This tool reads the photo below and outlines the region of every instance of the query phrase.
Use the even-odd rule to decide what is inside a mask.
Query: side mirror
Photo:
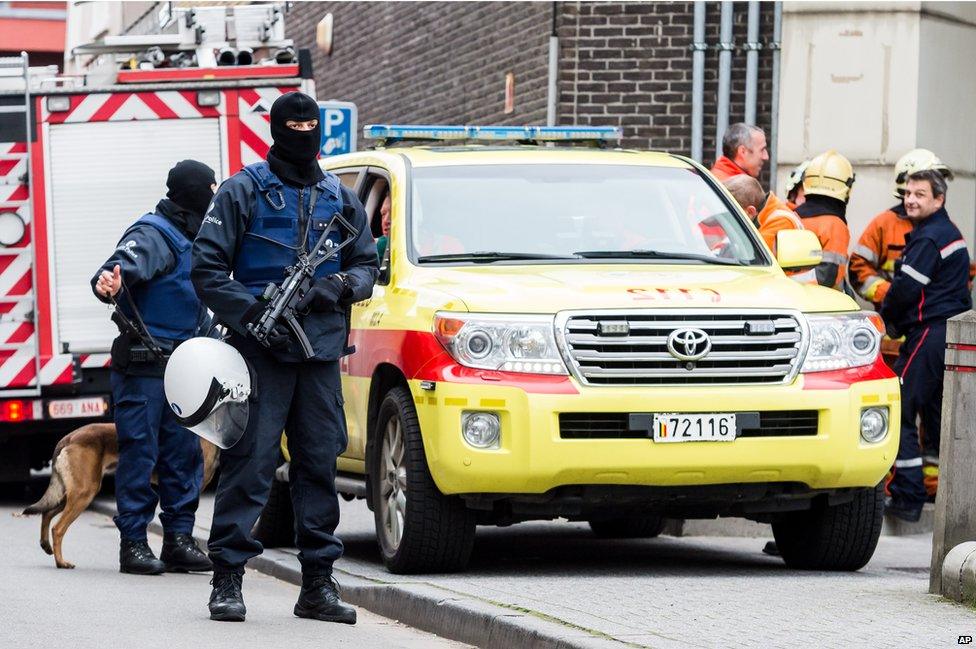
[[[795,270],[814,267],[822,263],[822,247],[815,233],[808,230],[783,230],[777,233],[777,262],[782,269]]]

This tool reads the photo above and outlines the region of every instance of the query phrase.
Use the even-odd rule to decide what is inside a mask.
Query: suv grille
[[[800,322],[792,314],[763,312],[750,313],[711,311],[659,311],[639,313],[601,313],[570,315],[562,330],[571,368],[581,382],[591,385],[682,385],[783,383],[794,375],[804,337]],[[669,352],[667,343],[670,333],[683,328],[694,328],[706,332],[712,346],[703,358],[691,363],[679,360]]]
[[[560,413],[559,418],[561,439],[649,439],[648,431],[630,429],[629,413]],[[816,436],[818,432],[818,411],[813,410],[759,412],[759,427],[745,427],[738,433],[737,438],[748,437],[777,437]]]

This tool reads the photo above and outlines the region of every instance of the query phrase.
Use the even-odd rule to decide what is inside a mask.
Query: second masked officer
[[[304,583],[293,613],[300,617],[347,623],[356,622],[356,610],[341,601],[331,568],[344,549],[335,534],[339,512],[335,481],[336,459],[345,449],[347,441],[338,360],[347,350],[347,310],[351,304],[369,297],[378,272],[376,250],[362,205],[354,193],[342,186],[335,175],[323,172],[317,162],[320,140],[318,104],[309,96],[294,91],[277,98],[270,113],[273,144],[265,161],[249,165],[220,186],[193,246],[192,280],[200,298],[231,331],[229,341],[249,362],[256,382],[247,428],[238,444],[223,452],[209,548],[214,567],[213,589],[209,604],[212,620],[243,621],[246,612],[241,591],[245,563],[264,549],[250,533],[268,497],[279,454],[280,434],[286,427],[291,458],[289,479]],[[260,317],[265,305],[258,299],[269,282],[281,285],[287,268],[295,262],[300,246],[310,250],[337,211],[359,231],[354,241],[317,269],[315,284],[299,306],[310,310],[301,321],[315,355],[307,361],[285,326],[281,324],[269,338],[270,350],[249,335],[247,325]]]
[[[164,358],[182,341],[205,333],[209,320],[190,283],[190,248],[216,187],[214,171],[200,161],[184,160],[173,166],[167,177],[168,196],[127,230],[115,250],[91,280],[96,296],[106,302],[113,298],[129,322],[140,326],[142,338],[132,330],[123,330],[113,343],[111,380],[119,445],[119,460],[115,478],[118,515],[114,518],[121,535],[120,568],[124,573],[153,574],[169,571],[208,571],[212,565],[191,538],[203,475],[203,461],[199,440],[177,422],[166,401],[163,389]],[[159,501],[165,537],[160,561],[147,544],[147,528]],[[150,485],[153,471],[158,475],[158,489]],[[152,355],[146,341],[160,348]]]

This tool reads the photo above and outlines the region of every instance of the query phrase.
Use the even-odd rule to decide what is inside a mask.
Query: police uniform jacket
[[[339,183],[337,176],[326,172],[325,179],[314,186],[298,187],[282,182],[269,168],[265,161],[247,167],[224,182],[218,190],[193,245],[191,277],[198,295],[220,321],[233,329],[232,341],[245,355],[258,349],[258,343],[247,335],[247,321],[255,315],[260,293],[268,281],[280,285],[285,279],[286,267],[297,260],[297,248],[302,244],[308,251],[334,210],[340,211],[358,232],[354,240],[341,250],[337,259],[322,265],[315,277],[334,272],[343,272],[349,292],[335,310],[324,312],[312,311],[298,318],[314,350],[314,360],[328,361],[337,359],[347,352],[347,310],[351,304],[369,298],[378,272],[376,249],[363,207],[357,196]],[[293,341],[287,349],[274,352],[278,360],[291,362],[305,360]],[[307,241],[299,241],[303,232],[309,233]],[[267,267],[270,259],[274,260],[274,268]],[[315,205],[310,205],[310,196],[315,196]]]

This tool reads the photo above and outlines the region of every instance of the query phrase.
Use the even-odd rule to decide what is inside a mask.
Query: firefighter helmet
[[[852,166],[848,159],[836,151],[831,149],[815,157],[811,160],[804,173],[802,184],[805,194],[827,196],[840,200],[846,203],[849,199],[851,190],[855,180],[855,174]]]
[[[940,160],[932,151],[925,149],[914,149],[901,157],[895,165],[895,188],[893,194],[897,199],[902,199],[906,190],[908,176],[916,172],[926,170],[934,170],[940,172],[947,181],[953,179],[954,175],[947,165]]]
[[[196,337],[185,341],[176,348],[167,363],[164,376],[164,388],[167,400],[179,423],[201,437],[224,449],[234,446],[244,434],[248,419],[248,402],[252,384],[248,364],[235,348],[219,340],[203,337]]]
[[[790,172],[785,185],[785,196],[789,199],[791,195],[802,183],[806,170],[810,164],[810,160],[805,160],[798,165]]]

